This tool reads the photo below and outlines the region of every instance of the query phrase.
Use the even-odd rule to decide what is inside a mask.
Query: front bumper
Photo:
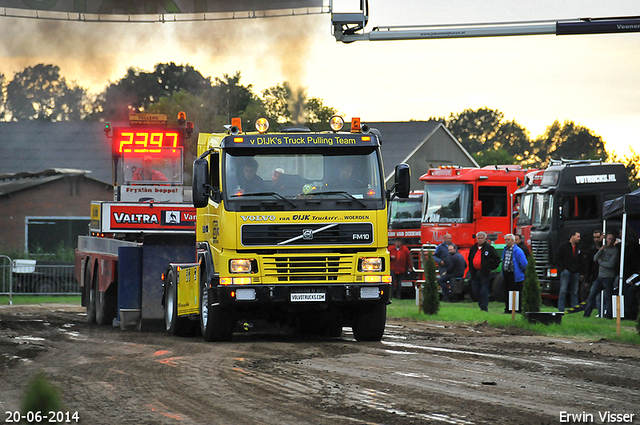
[[[217,293],[213,296],[222,306],[266,306],[270,305],[295,308],[306,306],[314,306],[357,305],[365,303],[382,303],[386,304],[390,303],[391,285],[383,283],[375,284],[316,284],[294,285],[220,285],[215,288]]]

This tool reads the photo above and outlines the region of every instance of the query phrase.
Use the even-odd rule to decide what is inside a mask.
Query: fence
[[[79,286],[75,278],[74,270],[75,266],[72,264],[50,264],[46,262],[39,263],[35,260],[12,260],[6,256],[0,255],[0,295],[14,294],[27,295],[74,295],[79,294]]]

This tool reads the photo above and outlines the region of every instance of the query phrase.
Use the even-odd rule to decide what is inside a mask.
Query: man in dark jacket
[[[477,243],[471,247],[468,258],[469,270],[471,281],[472,289],[478,301],[479,306],[482,311],[488,311],[489,287],[490,281],[492,276],[491,271],[500,265],[501,258],[493,247],[486,241],[486,232],[477,232],[476,237]]]
[[[560,274],[560,291],[558,295],[558,310],[563,313],[565,309],[566,291],[571,288],[571,306],[576,306],[579,302],[578,289],[579,291],[579,282],[584,272],[584,257],[580,243],[580,233],[577,231],[572,231],[569,241],[563,243],[559,245],[555,258],[557,267]]]
[[[603,245],[604,235],[602,230],[595,229],[592,234],[593,243],[590,248],[585,250],[585,267],[584,282],[581,283],[581,288],[578,295],[585,294],[579,298],[585,298],[589,293],[592,285],[598,277],[599,267],[598,263],[592,259]],[[598,307],[599,303],[597,303]]]
[[[437,279],[439,284],[442,289],[443,300],[447,302],[452,300],[451,288],[452,288],[456,279],[464,277],[464,273],[466,269],[467,264],[462,255],[458,251],[456,244],[451,243],[448,247],[449,264],[447,270],[441,274],[441,276]]]
[[[527,260],[530,258],[530,252],[524,241],[521,234],[515,234],[515,243],[524,253]]]
[[[611,297],[613,290],[615,278],[617,277],[618,273],[617,267],[619,263],[620,252],[614,245],[617,235],[609,231],[606,236],[606,244],[598,249],[593,259],[599,266],[598,277],[593,283],[587,301],[584,313],[584,317],[590,317],[592,311],[594,307],[596,297],[603,289],[605,298],[604,307],[604,311],[601,315],[607,318],[612,318]]]

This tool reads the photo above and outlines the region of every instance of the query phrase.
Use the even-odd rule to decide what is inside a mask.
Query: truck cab
[[[557,300],[560,284],[560,276],[555,263],[555,256],[559,245],[569,239],[570,231],[579,231],[582,237],[581,244],[586,249],[592,244],[591,235],[594,230],[603,228],[603,203],[629,192],[628,179],[624,165],[617,163],[605,163],[599,160],[564,160],[551,161],[550,166],[544,170],[538,184],[533,184],[521,193],[521,206],[517,230],[524,235],[526,240],[530,240],[531,252],[536,260],[536,268],[541,286],[542,296],[547,299]]]
[[[476,243],[475,234],[480,231],[485,231],[488,239],[500,253],[504,245],[504,236],[514,231],[517,202],[515,192],[524,182],[526,170],[516,165],[500,165],[475,168],[446,166],[430,170],[419,179],[424,182],[421,241],[424,250],[434,250],[437,245],[443,242],[447,233],[452,234],[452,242],[457,245],[462,256],[467,259],[470,248]],[[502,278],[498,273],[492,287],[493,298],[499,301],[503,301]]]
[[[333,117],[331,131],[315,132],[299,128],[269,132],[267,120],[256,120],[256,132],[243,132],[239,120],[224,133],[198,135],[198,159],[194,162],[193,203],[197,209],[196,240],[198,262],[193,265],[172,265],[167,272],[165,280],[166,293],[167,327],[170,333],[181,333],[191,318],[199,318],[203,337],[209,341],[230,340],[236,321],[263,321],[291,326],[305,333],[339,336],[343,326],[351,326],[356,340],[380,340],[384,331],[387,305],[390,301],[390,268],[387,247],[387,204],[393,193],[385,190],[379,138],[365,126],[353,125],[350,132],[340,131],[340,117]],[[409,192],[409,167],[401,163],[396,168],[396,195],[406,197]]]

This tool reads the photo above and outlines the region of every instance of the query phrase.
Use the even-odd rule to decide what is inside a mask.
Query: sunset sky
[[[216,77],[241,71],[243,85],[252,84],[256,94],[285,80],[306,89],[308,95],[321,98],[325,104],[336,108],[347,117],[360,116],[363,121],[394,121],[421,120],[485,106],[502,111],[506,119],[515,120],[526,128],[533,139],[555,120],[570,120],[587,127],[603,137],[609,150],[625,156],[630,145],[640,151],[640,34],[571,36],[536,36],[404,41],[361,41],[349,44],[338,43],[331,34],[330,15],[323,15],[229,21],[129,24],[53,21],[0,17],[0,71],[10,80],[14,73],[39,63],[50,63],[60,66],[62,76],[96,93],[123,76],[130,65],[150,71],[156,63],[173,62],[192,65],[206,77]],[[370,17],[367,32],[376,26],[573,19],[587,17],[640,16],[640,3],[636,0],[545,0],[527,1],[487,0],[393,1],[369,0]],[[340,11],[356,11],[358,0],[334,0],[334,6]]]

